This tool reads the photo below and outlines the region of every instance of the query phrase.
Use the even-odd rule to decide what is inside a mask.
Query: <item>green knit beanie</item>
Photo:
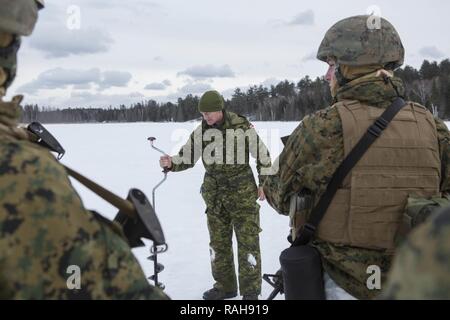
[[[205,93],[204,93],[202,97],[200,99],[198,107],[199,112],[215,112],[223,110],[224,106],[224,100],[220,93],[216,91],[209,91]]]

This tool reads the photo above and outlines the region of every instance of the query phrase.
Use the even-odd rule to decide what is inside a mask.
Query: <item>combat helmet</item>
[[[14,79],[16,74],[17,54],[20,44],[20,36],[27,36],[32,33],[38,17],[38,11],[44,7],[44,0],[0,0],[0,36],[12,35],[14,40],[6,47],[0,47],[0,66],[7,74],[7,78],[3,86],[7,89]]]

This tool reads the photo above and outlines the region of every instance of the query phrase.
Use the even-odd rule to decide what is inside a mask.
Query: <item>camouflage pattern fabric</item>
[[[20,38],[16,38],[10,34],[2,32],[0,28],[0,31],[0,90],[0,97],[2,97],[6,94],[6,90],[11,84],[15,78],[16,74],[17,64],[17,52],[19,48],[20,44]]]
[[[259,226],[259,205],[255,203],[254,207],[244,208],[237,208],[233,211],[228,211],[224,206],[218,210],[217,214],[213,213],[208,213],[207,218],[208,228],[210,236],[210,245],[212,272],[214,278],[216,282],[215,287],[224,292],[237,292],[237,287],[232,247],[232,242],[233,228],[236,235],[238,246],[239,278],[239,286],[241,295],[261,294],[261,262],[259,240],[259,234],[261,230]]]
[[[438,211],[442,208],[450,206],[450,200],[448,196],[444,197],[433,197],[430,199],[416,198],[411,195],[408,199],[406,215],[407,215],[410,228],[412,229],[420,225],[432,215]]]
[[[4,32],[22,36],[27,36],[31,34],[34,28],[38,18],[38,10],[43,7],[37,1],[27,0],[18,0],[14,1],[4,0],[0,0],[0,6],[2,9],[0,12],[0,30]]]
[[[404,244],[398,251],[394,260],[387,284],[383,290],[382,298],[386,299],[409,300],[450,300],[450,209],[447,209],[434,216],[415,230]]]
[[[320,60],[326,62],[328,58],[334,57],[338,65],[357,66],[379,65],[384,67],[389,63],[393,63],[391,70],[393,70],[403,64],[405,51],[402,42],[398,33],[392,24],[384,18],[365,15],[361,15],[344,19],[338,22],[328,30],[318,50],[317,57]]]
[[[44,7],[43,0],[36,1],[32,0],[18,0],[14,1],[4,0],[0,0],[0,53],[0,97],[6,95],[6,90],[11,84],[16,76],[17,62],[17,52],[19,49],[21,41],[20,36],[30,35],[34,29],[38,16],[38,10]]]
[[[16,128],[20,108],[17,103],[0,101],[0,299],[167,299],[166,295],[159,290],[149,285],[138,263],[125,240],[121,236],[120,228],[96,214],[85,210],[80,198],[72,186],[64,169],[47,150],[30,142],[21,139],[20,130]],[[80,267],[80,288],[69,289],[72,273],[70,266]]]
[[[249,162],[249,153],[256,159],[260,184],[264,179],[261,168],[269,168],[271,164],[267,149],[260,140],[259,147],[263,154],[267,155],[269,162],[263,163],[258,155],[257,150],[253,150],[245,141],[245,162],[237,165],[237,159],[232,160],[234,164],[225,161],[230,151],[226,146],[226,130],[245,130],[254,131],[252,125],[243,117],[228,111],[224,111],[224,119],[221,123],[214,126],[209,126],[204,122],[192,133],[188,142],[180,151],[179,155],[175,157],[172,171],[176,172],[192,168],[201,156],[206,170],[204,181],[201,188],[201,192],[206,205],[207,220],[210,237],[211,263],[213,276],[216,282],[215,287],[226,292],[234,292],[237,288],[232,246],[232,231],[236,232],[238,247],[239,277],[239,286],[241,295],[260,294],[261,290],[261,262],[259,242],[259,234],[261,230],[259,226],[259,206],[256,202],[258,195],[257,188]],[[211,142],[197,139],[210,129],[218,129],[223,136],[223,164],[213,163],[208,163],[204,156],[204,151]],[[177,164],[183,157],[189,161]],[[237,155],[236,148],[234,154]]]
[[[312,193],[315,204],[325,190],[332,176],[344,157],[344,151],[342,127],[338,112],[335,107],[331,107],[306,117],[289,138],[284,149],[277,160],[279,164],[279,170],[276,175],[267,177],[264,188],[268,202],[279,214],[289,215],[290,196],[301,192]],[[324,268],[334,281],[352,295],[360,299],[370,299],[379,294],[378,290],[368,290],[366,286],[368,275],[366,271],[369,265],[378,265],[382,272],[382,282],[385,278],[385,274],[389,268],[393,253],[341,246],[335,244],[316,241],[314,244],[322,255]],[[336,100],[340,101],[346,99],[357,100],[375,107],[386,108],[391,104],[397,95],[396,91],[391,84],[387,84],[373,73],[350,82],[338,90]],[[440,154],[443,165],[441,192],[449,191],[450,162],[448,161],[450,154],[450,135],[444,122],[436,119],[440,150]],[[404,92],[403,85],[400,79],[394,78],[392,80],[401,96]]]
[[[439,211],[443,208],[450,206],[450,199],[448,195],[444,195],[443,197],[432,197],[431,199],[425,198],[417,198],[413,196],[408,197],[407,203],[401,224],[397,232],[395,240],[396,246],[401,245],[411,231],[418,226],[422,224],[434,214]]]

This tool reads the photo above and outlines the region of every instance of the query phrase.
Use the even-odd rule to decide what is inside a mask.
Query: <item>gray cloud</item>
[[[281,83],[281,81],[273,77],[271,78],[269,78],[263,81],[261,84],[263,86],[270,89],[270,87],[273,85],[277,85],[280,81]]]
[[[121,23],[121,27],[127,28],[128,26],[136,23],[136,19],[148,19],[149,17],[156,18],[154,17],[168,16],[168,12],[165,8],[166,4],[160,4],[159,1],[135,0],[130,1],[116,0],[81,0],[73,1],[70,2],[77,2],[85,16],[92,14],[90,17],[94,16],[103,18],[103,23],[107,20],[113,23],[117,22]],[[106,20],[104,18],[107,16]]]
[[[45,71],[38,76],[38,80],[47,88],[56,88],[62,85],[79,84],[79,85],[99,81],[100,77],[100,70],[97,68],[87,70],[65,69],[59,67],[59,68],[52,69]]]
[[[201,82],[191,82],[179,88],[176,92],[170,94],[165,97],[166,101],[175,101],[179,98],[182,98],[190,94],[195,96],[196,95],[198,96],[203,94],[206,91],[211,90],[213,89],[210,84]]]
[[[132,77],[129,72],[113,71],[108,71],[102,72],[97,68],[86,70],[55,68],[43,72],[35,79],[19,88],[18,90],[26,93],[33,94],[42,89],[65,89],[69,86],[73,86],[74,89],[87,89],[92,88],[92,85],[97,85],[101,91],[102,90],[112,87],[124,87],[128,84]]]
[[[65,25],[58,23],[49,23],[39,30],[34,37],[29,40],[29,45],[34,48],[45,53],[45,58],[57,58],[66,57],[72,55],[79,55],[92,54],[106,52],[110,49],[112,43],[114,42],[110,35],[106,32],[98,29],[90,28],[75,30],[69,30]]]
[[[216,66],[212,65],[197,65],[186,69],[186,70],[177,73],[177,76],[186,75],[195,79],[216,78],[236,77],[229,65]]]
[[[206,83],[197,82],[195,83],[190,83],[182,87],[178,90],[179,93],[184,95],[191,94],[195,95],[196,94],[203,94],[204,92],[212,89],[211,85]]]
[[[286,21],[285,21],[281,19],[272,19],[270,20],[266,23],[272,27],[278,28],[281,27],[285,26],[287,24]]]
[[[72,69],[55,68],[43,72],[34,80],[20,87],[19,91],[31,94],[35,93],[41,89],[63,89],[70,85],[80,86],[84,86],[99,82],[101,78],[100,70],[96,68],[88,70],[78,70]]]
[[[25,37],[19,64],[19,77],[10,92],[16,91],[21,84],[37,78],[41,72],[59,66],[65,68],[85,70],[95,67],[101,71],[114,69],[131,72],[138,83],[129,83],[129,88],[120,88],[119,92],[134,91],[132,87],[146,95],[163,95],[174,92],[186,84],[183,80],[204,79],[191,77],[185,74],[176,79],[177,72],[184,71],[189,67],[210,64],[217,66],[228,64],[234,72],[235,78],[207,78],[217,81],[209,84],[219,90],[257,83],[271,76],[281,79],[295,79],[308,74],[312,78],[322,75],[324,66],[308,60],[306,55],[315,48],[327,29],[338,20],[351,14],[364,13],[366,6],[355,0],[347,1],[341,5],[325,5],[319,1],[297,6],[285,2],[263,1],[258,3],[258,15],[254,15],[254,6],[243,5],[238,1],[225,2],[195,1],[186,5],[180,0],[170,1],[148,0],[145,9],[141,0],[124,1],[120,0],[61,0],[48,3],[46,9],[39,12],[40,18],[32,37]],[[427,4],[419,2],[406,14],[394,17],[392,22],[408,43],[409,53],[415,52],[415,57],[408,56],[406,63],[419,69],[424,58],[419,52],[424,46],[436,46],[439,55],[441,50],[447,56],[450,52],[442,36],[432,31],[449,29],[450,19],[445,19],[446,12],[450,10],[450,1],[432,0]],[[78,47],[66,25],[68,16],[67,9],[72,3],[81,7],[82,31],[89,27],[107,31],[106,37],[112,38],[115,42],[106,43],[107,53],[75,53],[86,49],[52,48],[55,40],[64,37],[74,46]],[[43,90],[41,97],[67,97],[68,91],[88,90],[94,93],[98,91],[101,75],[100,80],[84,84],[73,84],[64,90]],[[421,34],[428,35],[425,43],[415,34],[410,22],[435,14],[436,18],[421,27]],[[168,76],[174,85],[163,91],[143,91],[144,87],[152,82],[161,82]],[[385,11],[387,7],[399,12],[405,7],[400,3],[384,0],[376,2]],[[62,51],[59,55],[70,54],[66,59],[45,60],[44,55],[53,56],[47,51]],[[214,19],[216,12],[233,13],[233,19]],[[189,48],[189,54],[180,54],[179,48]],[[30,42],[39,47],[39,51],[30,47]],[[292,29],[305,29],[301,35]],[[163,11],[170,13],[167,17],[162,16]],[[136,49],[131,51],[126,49],[134,45]],[[96,40],[87,45],[96,46]],[[102,92],[111,94],[114,89]],[[273,28],[267,21],[280,28]],[[160,7],[154,6],[153,2],[158,2]],[[162,74],[160,78],[154,78],[156,74]],[[263,65],[267,60],[271,66]],[[238,5],[239,10],[232,11]],[[312,22],[315,26],[307,26]],[[40,97],[34,96],[35,101]]]
[[[231,99],[231,98],[235,92],[236,88],[229,88],[231,89],[227,89],[220,92],[225,99]],[[242,87],[238,87],[243,91],[244,91],[248,90],[249,86],[244,86]]]
[[[306,55],[302,58],[302,62],[312,61],[316,61],[317,59],[317,52],[310,52],[310,53]]]
[[[132,92],[128,94],[111,94],[111,95],[99,93],[94,93],[83,91],[73,91],[69,99],[60,102],[63,106],[86,107],[91,107],[89,106],[99,107],[118,106],[122,104],[127,105],[145,100],[147,98],[139,92]]]
[[[446,55],[435,46],[428,46],[420,49],[419,53],[423,56],[426,57],[430,57],[436,59],[442,58]]]
[[[86,0],[82,1],[88,6],[100,10],[108,10],[112,8],[118,8],[122,10],[127,10],[133,13],[137,13],[154,9],[162,9],[162,6],[158,3],[151,1],[142,0],[138,1],[134,0],[131,6],[127,1],[117,0],[98,0],[94,1],[90,0]]]
[[[311,10],[307,10],[307,11],[297,14],[291,21],[287,22],[287,25],[291,25],[289,26],[296,25],[306,25],[304,26],[314,25],[315,17],[314,12]]]
[[[147,90],[164,90],[166,89],[166,85],[162,83],[156,82],[155,83],[151,83],[145,86],[144,89]]]
[[[90,83],[84,83],[82,84],[75,84],[73,87],[74,89],[79,90],[87,90],[92,88],[92,84]]]
[[[165,80],[161,82],[157,82],[151,83],[149,84],[144,87],[145,90],[164,90],[168,87],[171,86],[171,82],[169,80]]]
[[[131,73],[127,72],[117,71],[106,71],[102,73],[102,79],[99,84],[101,90],[103,90],[112,87],[126,87],[130,81],[132,77]]]

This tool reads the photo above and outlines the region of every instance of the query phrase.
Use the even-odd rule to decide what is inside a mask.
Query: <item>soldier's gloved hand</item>
[[[160,158],[160,164],[161,168],[166,168],[171,169],[172,167],[172,157],[168,156],[163,156],[161,157]]]
[[[260,201],[262,201],[266,200],[266,197],[264,192],[263,187],[259,187],[258,190],[258,197]]]

